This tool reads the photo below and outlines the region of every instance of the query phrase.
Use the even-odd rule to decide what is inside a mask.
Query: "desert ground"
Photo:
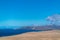
[[[48,31],[36,32],[32,32],[24,33],[19,35],[15,35],[6,37],[0,37],[0,40],[60,40],[60,30],[50,30],[52,31]]]

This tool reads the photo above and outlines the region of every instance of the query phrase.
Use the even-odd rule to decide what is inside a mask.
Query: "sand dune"
[[[11,36],[5,37],[0,37],[0,40],[60,40],[60,30],[51,30],[53,31],[49,31],[37,32],[31,32],[18,35]]]

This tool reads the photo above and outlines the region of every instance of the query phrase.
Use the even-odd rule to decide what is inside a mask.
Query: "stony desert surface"
[[[19,35],[15,35],[6,37],[0,37],[0,40],[60,40],[60,30],[50,30],[52,31],[48,31],[36,32],[32,32],[24,33]]]

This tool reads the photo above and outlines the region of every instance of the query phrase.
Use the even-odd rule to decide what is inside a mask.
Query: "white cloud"
[[[48,18],[46,19],[52,24],[60,24],[59,20],[60,22],[60,14],[55,14],[51,16],[46,17]]]

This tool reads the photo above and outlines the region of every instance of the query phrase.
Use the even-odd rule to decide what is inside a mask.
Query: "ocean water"
[[[41,30],[37,30],[25,29],[21,28],[23,29],[18,29],[14,30],[16,29],[6,28],[2,28],[4,29],[0,29],[0,37],[6,36],[10,36],[20,34],[28,32],[37,32]]]

